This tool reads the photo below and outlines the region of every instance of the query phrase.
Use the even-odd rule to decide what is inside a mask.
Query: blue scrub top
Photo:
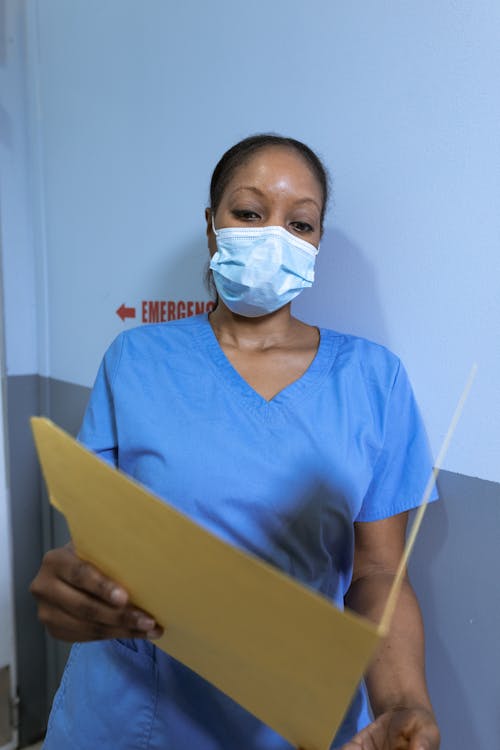
[[[225,540],[256,555],[332,600],[340,609],[351,580],[354,548],[354,521],[376,521],[418,506],[432,466],[425,432],[406,373],[399,360],[385,348],[361,338],[321,328],[318,352],[307,371],[268,402],[252,389],[231,365],[216,338],[206,315],[166,323],[143,326],[120,334],[107,352],[99,370],[79,437],[84,444]],[[290,744],[196,674],[145,640],[113,640],[74,645],[50,716],[44,750],[93,750],[97,747],[122,750],[289,750]],[[361,685],[332,746],[339,747],[369,722],[368,704]]]

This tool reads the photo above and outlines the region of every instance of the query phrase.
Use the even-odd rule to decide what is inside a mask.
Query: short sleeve
[[[382,446],[374,467],[372,479],[363,501],[361,509],[355,521],[374,521],[392,516],[420,505],[433,466],[427,436],[418,407],[407,375],[400,362],[386,405]],[[438,499],[435,485],[430,497],[430,501]]]
[[[113,386],[119,366],[123,344],[123,334],[111,344],[104,357],[99,368],[77,439],[84,445],[112,465],[117,466],[118,462],[118,444],[113,392]]]

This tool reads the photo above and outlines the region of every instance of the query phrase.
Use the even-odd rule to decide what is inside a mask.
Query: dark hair
[[[216,166],[212,175],[210,186],[210,206],[214,214],[220,203],[223,193],[236,170],[252,157],[259,150],[269,147],[282,147],[294,150],[301,155],[311,169],[321,188],[323,196],[323,201],[320,222],[322,228],[329,197],[329,179],[328,172],[319,158],[307,145],[297,140],[271,133],[264,133],[247,137],[236,144],[224,153]]]

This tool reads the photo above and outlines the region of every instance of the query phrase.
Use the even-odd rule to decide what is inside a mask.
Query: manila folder
[[[350,612],[341,612],[327,600],[268,564],[228,544],[93,454],[45,418],[32,418],[32,428],[51,503],[66,516],[77,554],[125,587],[135,605],[150,613],[166,630],[155,644],[217,687],[297,747],[312,750],[328,750],[381,636],[376,626]]]

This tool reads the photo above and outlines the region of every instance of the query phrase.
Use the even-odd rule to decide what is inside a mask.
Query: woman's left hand
[[[439,750],[440,742],[440,733],[432,712],[424,708],[396,708],[383,713],[372,723],[359,733],[349,742],[342,746],[341,750]]]

